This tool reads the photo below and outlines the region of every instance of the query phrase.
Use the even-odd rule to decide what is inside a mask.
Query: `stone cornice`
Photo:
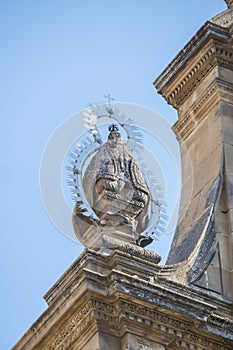
[[[88,269],[91,265],[96,263],[96,259],[98,256],[98,263],[99,269],[102,269],[108,275],[118,262],[119,260],[121,265],[126,265],[126,268],[131,269],[132,272],[137,273],[137,271],[147,258],[147,264],[144,268],[144,278],[148,273],[145,269],[159,271],[160,267],[157,265],[161,258],[157,253],[137,246],[104,236],[106,247],[109,247],[109,252],[102,254],[99,252],[95,252],[91,250],[85,250],[80,256],[45,295],[44,298],[49,305],[51,305],[59,300],[61,301],[66,297],[67,293],[73,289],[81,277],[81,273],[83,269]],[[106,269],[106,259],[108,262],[108,269]],[[134,257],[134,263],[132,263],[131,257]],[[112,254],[114,250],[115,254]]]
[[[233,92],[233,83],[227,83],[220,79],[216,78],[209,87],[209,88],[202,93],[195,101],[190,107],[187,112],[182,115],[176,122],[173,126],[173,129],[179,140],[184,141],[192,132],[196,127],[207,115],[210,111],[212,109],[221,101],[225,101],[232,100]]]
[[[233,51],[228,44],[231,37],[228,30],[213,23],[207,22],[198,32],[156,80],[154,84],[160,94],[162,94],[169,104],[171,104],[177,109],[200,83],[205,77],[218,63],[231,68],[233,65],[232,61]],[[221,41],[221,45],[218,45],[218,41]],[[225,43],[225,47],[223,49],[223,43]]]
[[[164,309],[156,309],[149,304],[145,303],[141,304],[136,301],[130,301],[121,297],[119,299],[105,302],[99,299],[92,298],[77,311],[66,323],[64,327],[55,334],[43,348],[43,350],[68,350],[73,344],[78,337],[86,335],[86,331],[94,321],[101,320],[111,326],[115,329],[114,333],[122,334],[124,330],[120,328],[127,323],[133,324],[134,332],[138,333],[143,332],[143,325],[149,326],[151,331],[156,337],[167,338],[166,342],[174,343],[184,349],[193,349],[195,345],[207,350],[215,349],[224,350],[230,350],[230,347],[221,342],[202,334],[200,330],[201,324],[196,321],[195,325],[190,321],[178,317],[180,316],[164,312]],[[225,321],[221,320],[221,328]],[[228,328],[232,327],[231,322]]]
[[[115,324],[119,322],[116,316],[116,306],[110,303],[106,303],[100,300],[93,298],[91,298],[68,320],[62,330],[57,332],[43,348],[43,350],[51,350],[70,349],[70,347],[80,334],[80,333],[84,331],[87,326],[90,327],[90,323],[95,319],[108,319],[109,324]]]
[[[157,309],[146,303],[142,304],[136,301],[130,301],[122,297],[111,301],[105,301],[95,298],[91,298],[74,313],[66,323],[63,328],[56,333],[42,349],[45,350],[68,350],[79,336],[85,337],[86,331],[94,321],[101,320],[106,322],[115,329],[114,333],[118,331],[122,335],[121,327],[129,322],[134,324],[134,331],[139,333],[143,331],[143,325],[149,325],[151,331],[158,337],[162,337],[166,336],[168,342],[174,343],[181,348],[188,349],[193,349],[194,344],[203,347],[200,349],[209,349],[230,350],[229,346],[224,345],[224,342],[220,342],[200,333],[201,324],[196,321],[195,326],[192,321],[185,320],[176,315],[164,312],[163,308]],[[221,322],[221,327],[224,327],[224,320],[218,318],[215,322]],[[228,328],[232,327],[232,323],[230,323]],[[217,330],[215,328],[213,332]]]
[[[143,325],[149,326],[150,330],[157,337],[166,338],[166,343],[174,343],[182,349],[195,349],[195,346],[201,346],[201,349],[230,350],[230,347],[221,342],[202,334],[198,330],[198,322],[194,326],[192,322],[187,321],[180,318],[176,315],[172,315],[159,310],[152,307],[148,304],[143,304],[133,301],[129,301],[121,297],[116,301],[108,302],[104,302],[93,297],[77,311],[66,323],[64,327],[55,334],[43,348],[43,350],[69,350],[79,336],[85,337],[86,330],[95,320],[102,320],[112,326],[119,335],[123,333],[120,327],[124,324],[133,324],[134,332],[143,333]]]
[[[230,349],[226,344],[230,338],[233,342],[232,325],[230,318],[230,308],[232,304],[220,300],[193,288],[173,282],[161,277],[164,267],[158,267],[151,262],[143,263],[140,267],[136,266],[140,261],[139,257],[130,256],[122,252],[114,252],[111,256],[104,257],[97,253],[89,251],[84,254],[73,264],[73,268],[76,272],[68,283],[64,283],[63,288],[55,298],[49,307],[15,346],[13,350],[33,349],[54,350],[69,349],[79,336],[86,337],[86,332],[90,332],[98,319],[114,326],[115,332],[121,333],[121,328],[125,324],[119,321],[124,317],[134,324],[134,328],[138,324],[137,332],[143,329],[142,325],[149,323],[151,330],[171,336],[171,341],[179,342],[181,338],[184,343],[181,348],[188,349],[187,344],[192,344],[195,337],[208,344],[201,349],[209,350],[214,349]],[[118,259],[121,266],[116,266],[117,270],[111,268],[108,273],[106,268],[101,273],[99,270],[105,260],[106,267],[113,264]],[[201,333],[209,326],[211,337],[216,338],[211,344],[216,344],[211,347],[208,338]],[[95,257],[95,264],[84,264],[86,268],[82,267],[84,260],[94,262]],[[130,263],[129,272],[124,272],[128,263]],[[217,340],[215,333],[221,335],[222,340]],[[80,262],[82,266],[77,275],[77,268]],[[148,268],[151,274],[148,279]],[[224,346],[224,337],[227,341]],[[191,338],[186,338],[188,333]],[[71,270],[65,277],[71,274]],[[60,279],[59,285],[63,284]],[[159,271],[160,275],[156,276]],[[221,318],[224,313],[225,317]],[[43,342],[39,343],[42,338]]]
[[[223,27],[230,27],[232,25],[233,21],[233,9],[229,9],[219,14],[213,18],[212,17],[211,22]]]
[[[167,67],[154,82],[155,87],[159,90],[163,89],[164,85],[166,85],[170,79],[174,77],[184,66],[186,62],[190,60],[191,57],[195,56],[197,51],[199,51],[204,44],[211,39],[215,39],[219,38],[227,41],[231,38],[228,30],[208,21],[207,21],[193,37],[175,57]]]

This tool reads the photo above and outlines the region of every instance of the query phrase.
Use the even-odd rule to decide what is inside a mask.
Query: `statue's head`
[[[115,148],[122,142],[122,137],[118,129],[117,125],[113,124],[112,123],[109,127],[109,131],[110,131],[108,138],[108,142],[110,145],[110,147]]]

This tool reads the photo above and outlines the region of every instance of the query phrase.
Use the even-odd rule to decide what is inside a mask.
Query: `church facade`
[[[227,1],[228,9],[205,24],[154,82],[156,89],[178,112],[178,119],[173,128],[180,142],[182,163],[183,180],[179,223],[175,234],[166,265],[158,265],[160,258],[156,253],[135,244],[114,239],[106,235],[102,238],[106,249],[104,253],[98,250],[86,249],[48,292],[45,296],[48,308],[11,350],[177,350],[181,349],[194,350],[233,350],[233,82],[233,1]],[[187,153],[191,160],[192,168],[192,177],[186,165]],[[191,199],[185,196],[191,186]]]

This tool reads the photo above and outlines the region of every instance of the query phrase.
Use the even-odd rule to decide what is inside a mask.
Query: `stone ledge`
[[[153,261],[142,264],[143,259],[135,256],[133,249],[128,252],[116,250],[111,255],[103,257],[99,252],[89,251],[84,252],[64,275],[64,281],[60,280],[53,290],[56,295],[48,308],[15,346],[12,350],[51,350],[70,349],[77,340],[81,338],[86,340],[95,330],[96,324],[106,330],[106,325],[112,325],[109,332],[119,337],[127,325],[132,325],[135,332],[139,333],[149,329],[162,339],[166,339],[166,335],[179,343],[180,339],[185,343],[179,348],[184,348],[188,344],[192,344],[195,339],[206,344],[202,349],[231,349],[227,346],[233,337],[230,311],[232,304],[224,302],[190,287],[170,281],[168,278],[162,278],[163,270],[173,270],[176,266],[166,267],[157,266]],[[151,269],[151,275],[155,278],[147,279],[147,269]],[[138,268],[138,275],[130,275],[130,272],[137,273]],[[133,264],[141,266],[133,269]],[[128,263],[129,272],[125,272]],[[212,335],[215,340],[208,340]],[[102,269],[105,262],[106,270]],[[187,331],[191,338],[186,337]],[[221,315],[225,315],[224,319]]]
[[[191,41],[176,57],[158,78],[155,80],[154,85],[158,91],[166,100],[170,104],[175,108],[178,109],[201,83],[216,67],[221,66],[229,69],[233,69],[232,57],[233,53],[231,45],[231,36],[228,29],[219,26],[209,22],[207,22]],[[221,41],[221,45],[219,45],[220,39]]]
[[[232,24],[233,20],[233,13],[232,9],[229,9],[219,14],[211,19],[211,22],[223,27],[228,27]]]
[[[214,39],[221,38],[221,40],[229,41],[232,37],[227,29],[210,22],[208,20],[193,37],[189,42],[175,57],[172,61],[167,67],[159,76],[154,82],[154,86],[158,89],[159,94],[169,82],[174,79],[183,68],[190,59],[194,57],[200,50],[200,48],[204,46],[206,42],[210,40],[210,39]]]
[[[110,250],[109,254],[112,253],[113,248],[114,249],[119,250],[128,254],[136,256],[141,258],[144,259],[155,262],[157,265],[161,260],[161,256],[153,251],[137,246],[137,245],[126,242],[121,241],[117,239],[104,235],[102,238],[104,247],[109,248]]]

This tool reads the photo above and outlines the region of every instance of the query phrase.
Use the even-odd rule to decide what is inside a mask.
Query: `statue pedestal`
[[[127,232],[122,232],[115,229],[117,228],[108,229],[110,228],[102,228],[102,230],[97,230],[99,229],[95,226],[91,226],[85,233],[82,237],[82,241],[81,242],[86,245],[89,249],[97,250],[101,250],[106,246],[106,242],[108,242],[105,237],[109,237],[109,239],[116,240],[120,242],[130,243],[135,246],[135,240],[133,237],[131,232],[125,233]]]

